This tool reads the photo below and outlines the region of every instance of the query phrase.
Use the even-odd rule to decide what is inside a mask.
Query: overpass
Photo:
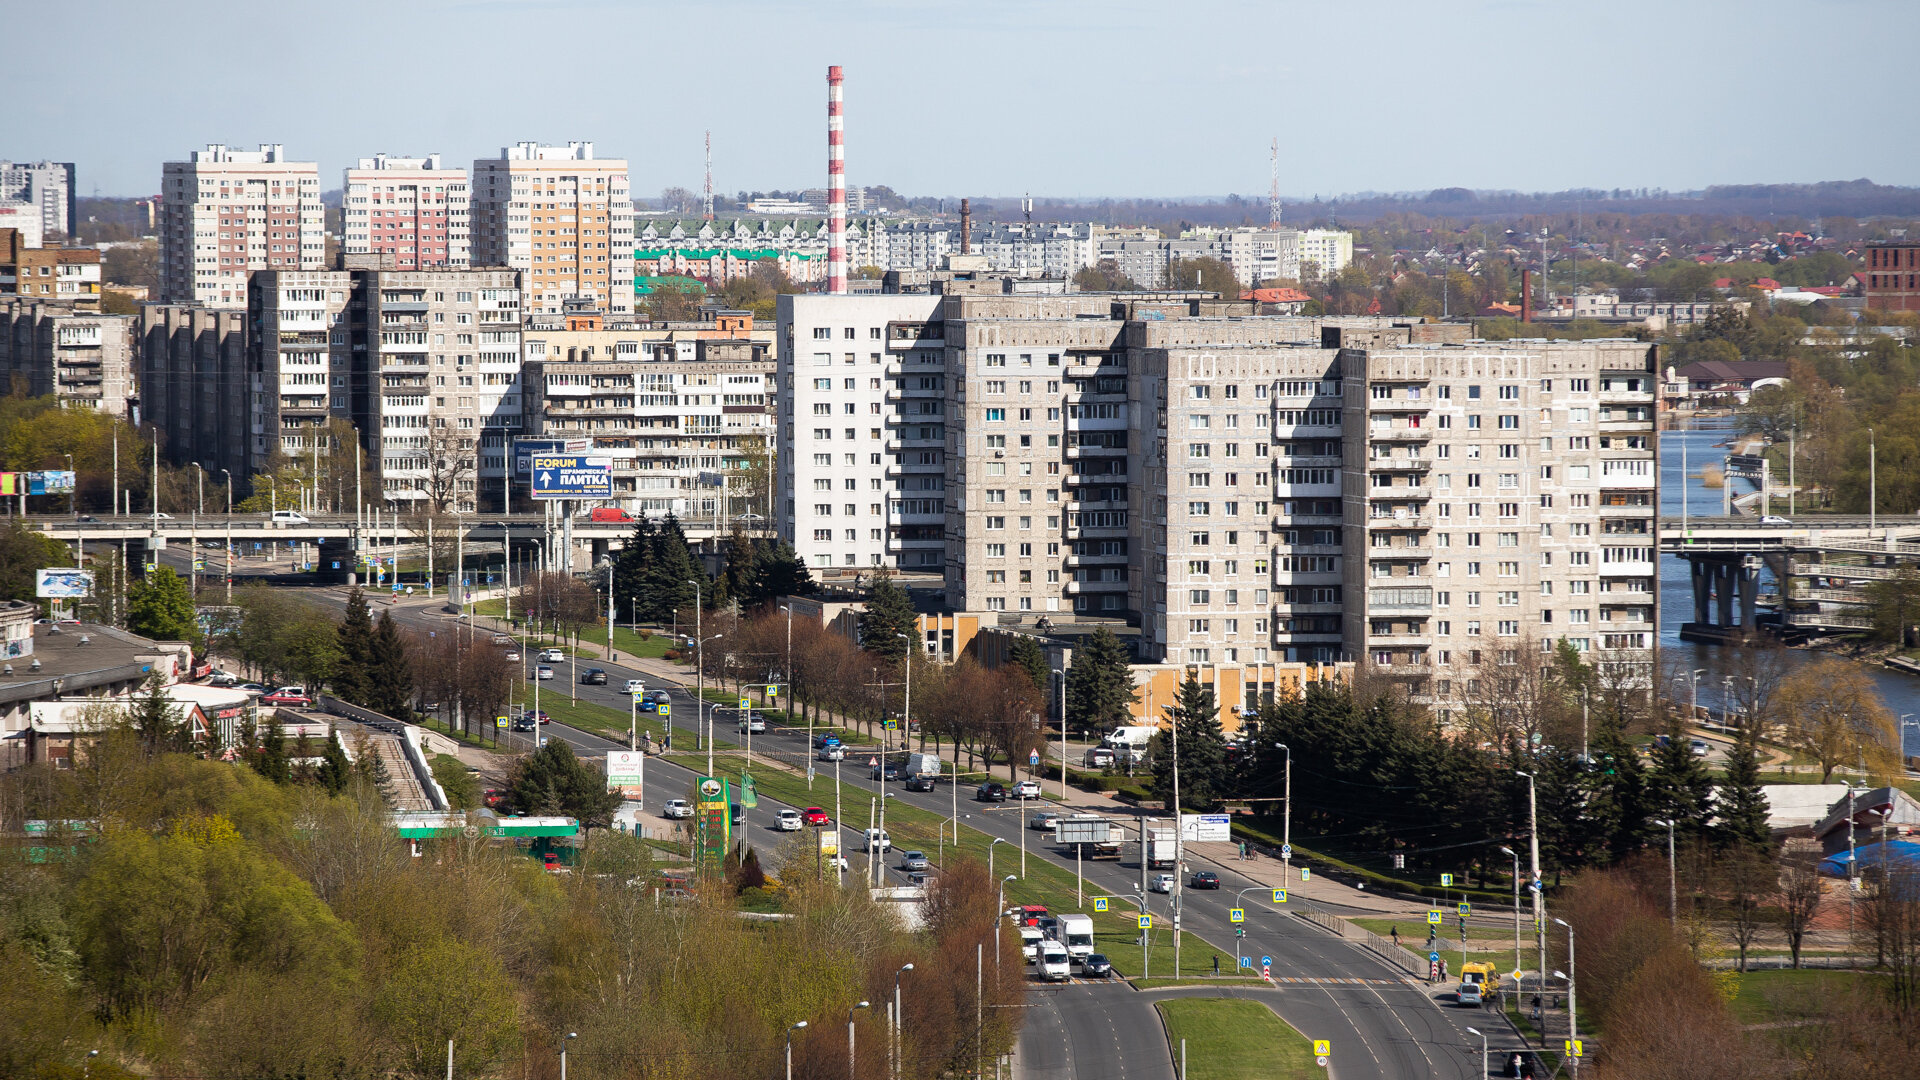
[[[1862,631],[1873,626],[1869,611],[1873,583],[1920,570],[1920,518],[1904,515],[1862,515],[1767,521],[1757,517],[1662,517],[1659,522],[1659,552],[1686,559],[1690,570],[1694,616],[1680,628],[1682,638],[1711,641],[1740,640],[1758,628],[1758,580],[1761,569],[1770,569],[1782,592],[1777,627],[1786,635]]]
[[[508,550],[514,559],[523,559],[558,570],[585,570],[632,537],[637,521],[609,522],[535,514],[494,515],[460,514],[430,519],[369,513],[357,519],[353,514],[315,514],[300,523],[274,523],[264,514],[219,514],[155,517],[144,515],[30,515],[23,520],[38,532],[85,548],[89,545],[122,546],[134,574],[140,574],[149,554],[177,545],[197,547],[209,542],[244,549],[246,545],[311,545],[319,551],[318,566],[339,565],[339,581],[350,580],[360,554],[384,556],[431,541],[464,544],[476,552]],[[680,524],[690,544],[710,543],[727,532],[710,521]]]

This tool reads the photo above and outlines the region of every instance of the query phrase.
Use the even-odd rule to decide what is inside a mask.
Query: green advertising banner
[[[695,778],[693,797],[696,812],[694,820],[698,864],[703,872],[717,873],[724,862],[730,846],[731,811],[730,786],[726,780],[708,775]]]
[[[757,807],[757,794],[751,775],[743,771],[741,779],[741,806],[745,809],[752,809]]]

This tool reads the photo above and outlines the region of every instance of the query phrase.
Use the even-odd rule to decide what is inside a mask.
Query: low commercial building
[[[0,227],[0,298],[11,296],[67,303],[82,311],[98,311],[102,290],[100,253],[94,249],[34,245],[27,234],[12,228]]]
[[[36,717],[34,705],[81,697],[80,707],[134,692],[157,667],[170,683],[185,676],[192,658],[188,643],[151,641],[111,627],[89,624],[32,624],[38,605],[16,601],[0,604],[0,629],[5,629],[7,657],[0,665],[0,768],[14,768],[33,762],[46,762],[61,768],[72,767],[75,740],[84,740],[86,732],[62,721],[68,709],[56,717],[43,711]],[[11,630],[17,622],[31,627],[30,637],[16,637]]]
[[[134,378],[134,317],[79,311],[71,304],[21,298],[0,298],[0,392],[56,397],[64,406],[97,410],[119,416],[130,416],[137,401]]]

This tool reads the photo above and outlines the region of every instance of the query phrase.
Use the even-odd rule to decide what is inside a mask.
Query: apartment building
[[[216,480],[224,471],[244,484],[258,463],[252,451],[252,401],[246,312],[189,305],[145,304],[140,307],[137,332],[144,419],[160,432],[162,451],[175,465],[196,462]]]
[[[1874,243],[1867,245],[1865,269],[1858,275],[1863,280],[1867,309],[1878,311],[1920,311],[1920,242],[1901,241]]]
[[[56,236],[71,241],[77,233],[77,193],[74,164],[48,161],[30,163],[0,160],[0,224],[16,227],[33,237],[32,243],[37,246]]]
[[[98,311],[101,292],[101,253],[91,248],[33,246],[27,234],[12,228],[0,227],[0,297],[12,296],[70,303],[78,310]]]
[[[335,419],[351,421],[354,415],[350,394],[356,364],[347,315],[355,284],[353,274],[343,270],[267,270],[254,273],[248,288],[247,317],[247,389],[251,398],[248,423],[250,472],[267,469],[276,453],[297,456],[327,449],[319,431]]]
[[[470,193],[466,169],[446,166],[440,154],[411,158],[379,154],[343,171],[341,252],[345,255],[373,255],[382,257],[382,266],[402,270],[441,268],[465,269],[470,263]]]
[[[325,258],[324,217],[316,163],[288,161],[280,144],[261,144],[259,151],[242,151],[211,143],[205,150],[192,151],[188,161],[164,163],[162,176],[159,269],[161,302],[244,308],[248,302],[248,277],[254,270],[321,271]]]
[[[776,341],[780,404],[776,514],[781,534],[812,567],[897,567],[932,572],[944,566],[948,433],[946,423],[946,344],[939,316],[943,297],[932,294],[829,295],[801,294],[778,297]]]
[[[634,231],[627,162],[623,159],[596,159],[592,142],[572,142],[564,147],[525,142],[503,148],[498,158],[475,160],[472,175],[471,232],[472,262],[477,265],[510,267],[522,272],[523,310],[532,313],[558,313],[569,299],[585,299],[615,315],[630,313],[634,306],[633,269]]]
[[[774,439],[775,364],[770,344],[741,336],[652,343],[622,342],[610,350],[575,347],[526,362],[528,435],[550,438],[590,438],[596,454],[613,458],[614,499],[608,505],[656,518],[671,513],[686,521],[712,522],[717,528],[750,514],[762,522],[771,516],[767,489],[755,485],[771,469]]]
[[[133,317],[78,311],[70,304],[17,297],[0,299],[0,377],[6,381],[0,393],[18,393],[34,397],[53,396],[65,407],[90,409],[130,418],[137,403],[134,375]]]

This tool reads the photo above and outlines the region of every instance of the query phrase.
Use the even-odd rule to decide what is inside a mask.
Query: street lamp
[[[787,1080],[792,1080],[792,1054],[791,1047],[793,1031],[804,1029],[808,1026],[808,1022],[804,1020],[795,1023],[787,1029],[785,1037],[785,1067]]]
[[[1654,819],[1653,823],[1666,826],[1669,836],[1670,926],[1677,929],[1677,881],[1675,855],[1675,837],[1676,819]]]
[[[1527,779],[1529,787],[1530,854],[1532,879],[1531,884],[1534,921],[1537,931],[1540,971],[1545,972],[1545,929],[1541,880],[1537,811],[1537,787],[1535,774],[1516,770],[1516,775]]]
[[[1564,976],[1568,986],[1569,1039],[1577,1039],[1577,1018],[1575,992],[1575,978],[1576,970],[1574,928],[1564,920],[1556,917],[1553,921],[1567,929],[1569,953],[1568,958],[1569,975]]]
[[[1283,846],[1282,850],[1283,868],[1283,880],[1287,878],[1290,870],[1291,849],[1290,840],[1290,822],[1291,800],[1290,795],[1291,751],[1287,744],[1275,743],[1275,747],[1286,751],[1283,814]]]
[[[911,662],[916,641],[911,635],[896,632],[896,637],[908,642],[908,648],[903,658],[904,673],[903,678],[903,711],[901,723],[901,743],[903,750],[908,746],[908,734],[911,728],[910,710],[911,704]],[[883,755],[882,768],[882,785],[885,781],[884,761]]]
[[[1698,722],[1698,709],[1697,686],[1698,676],[1706,673],[1708,669],[1692,669],[1690,673],[1690,714],[1688,719],[1690,723]]]
[[[560,1080],[565,1080],[567,1068],[567,1050],[569,1042],[578,1037],[576,1032],[568,1032],[562,1041],[560,1051]]]
[[[890,1075],[897,1078],[902,1070],[903,1028],[900,982],[901,976],[915,969],[913,963],[907,963],[897,970],[894,981],[894,998],[890,1026],[891,1037],[889,1051]]]
[[[854,1015],[857,1010],[870,1008],[870,1001],[862,1000],[850,1007],[848,1011],[847,1029],[849,1050],[849,1080],[853,1080],[856,1074],[855,1064],[856,1060],[855,1025]]]
[[[76,514],[75,493],[77,486],[77,482],[69,486],[69,511],[70,515]],[[62,453],[67,463],[67,469],[70,473],[74,471],[73,458],[72,453]]]
[[[994,849],[998,844],[1005,843],[1012,843],[1002,838],[993,838],[989,846],[989,873],[991,878],[994,874]],[[956,847],[958,846],[956,828]]]
[[[1514,934],[1515,963],[1514,968],[1516,984],[1515,988],[1516,998],[1519,992],[1519,973],[1521,969],[1521,929],[1519,899],[1519,856],[1511,847],[1503,845],[1498,849],[1503,853],[1508,854],[1512,860],[1512,867]]]
[[[1017,880],[1017,876],[1009,875],[1000,880],[998,887],[998,903],[994,925],[996,954],[996,970],[998,970],[1000,959],[1000,929],[1006,913],[1005,896],[1005,884]]]
[[[1061,787],[1061,796],[1063,801],[1068,797],[1067,786],[1067,769],[1068,761],[1067,738],[1066,679],[1064,671],[1055,668],[1052,673],[1058,679],[1060,699],[1061,745],[1060,749],[1061,763],[1060,777]]]
[[[1489,1060],[1488,1039],[1486,1035],[1470,1025],[1466,1030],[1471,1034],[1479,1036],[1483,1044],[1482,1065],[1481,1076],[1487,1076],[1489,1072]]]

